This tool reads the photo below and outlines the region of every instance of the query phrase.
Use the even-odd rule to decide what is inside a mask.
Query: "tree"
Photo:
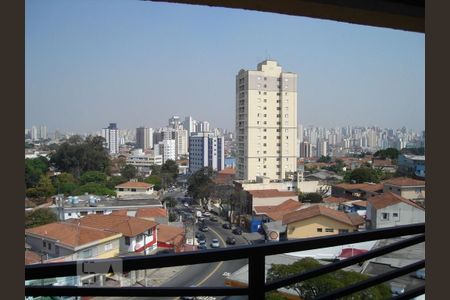
[[[328,156],[323,156],[323,155],[316,161],[318,162],[327,163],[331,162],[331,157],[327,155]]]
[[[164,173],[172,174],[173,177],[176,178],[179,172],[179,169],[177,163],[173,160],[169,159],[162,165],[161,170],[161,172],[166,172]]]
[[[81,184],[93,183],[97,183],[103,185],[105,185],[107,180],[107,177],[105,173],[98,171],[87,171],[81,175],[80,180]]]
[[[379,150],[374,153],[374,157],[378,158],[383,159],[389,158],[394,160],[397,159],[400,153],[400,151],[395,148],[386,148],[388,149]]]
[[[131,165],[125,165],[121,170],[120,172],[122,176],[128,180],[132,179],[132,178],[136,177],[137,173],[137,170],[135,166]]]
[[[31,212],[27,212],[25,215],[25,228],[30,228],[47,224],[52,223],[57,221],[57,217],[55,213],[50,209],[46,208],[40,208],[42,209],[37,209]]]
[[[340,270],[329,273],[300,282],[289,285],[286,287],[295,290],[302,299],[309,300],[326,294],[336,289],[351,285],[368,278],[369,276],[353,272]],[[319,268],[321,265],[318,261],[312,258],[304,258],[290,265],[273,264],[267,274],[267,280],[271,281],[289,276],[290,275],[299,274]],[[382,284],[339,299],[351,300],[361,300],[370,298],[376,300],[386,299],[391,297],[389,286]]]
[[[144,182],[155,185],[154,186],[154,190],[156,191],[159,191],[161,188],[162,184],[162,180],[160,176],[158,175],[153,175],[153,174],[151,175],[145,179],[144,178]]]
[[[77,178],[82,174],[88,171],[92,171],[109,172],[110,163],[109,154],[103,146],[105,142],[104,138],[97,136],[89,136],[84,140],[79,136],[72,136],[65,142],[61,144],[58,148],[51,156],[51,162],[60,170],[64,172],[68,172],[72,174]]]
[[[151,171],[151,175],[160,175],[161,171],[161,166],[157,165],[153,165],[150,167]]]
[[[200,204],[204,207],[212,194],[213,190],[214,184],[212,180],[213,172],[210,167],[204,167],[193,174],[189,177],[188,182],[188,194],[194,198],[200,200]]]
[[[379,173],[380,172],[376,170],[371,168],[363,167],[362,168],[358,168],[348,172],[344,175],[344,181],[351,183],[358,183],[371,182],[378,183],[380,180]]]
[[[322,195],[318,193],[310,193],[302,194],[304,193],[299,193],[299,201],[301,201],[313,203],[321,203],[322,201]]]
[[[101,184],[93,182],[90,182],[83,185],[76,189],[73,193],[75,195],[81,195],[86,193],[96,195],[106,195],[115,196],[116,192],[113,190],[108,188]]]
[[[77,189],[78,185],[76,180],[72,174],[68,173],[61,173],[61,174],[57,176],[54,182],[54,186],[56,187],[58,193],[62,193],[66,195],[70,195],[73,191]]]
[[[39,156],[39,157],[32,159],[25,159],[25,180],[26,188],[28,188],[35,187],[38,183],[42,175],[46,174],[47,171],[49,167],[49,163],[47,159],[45,157]]]
[[[116,186],[122,183],[124,183],[128,181],[127,178],[126,178],[122,176],[111,176],[107,182],[105,186],[109,189],[114,190]]]

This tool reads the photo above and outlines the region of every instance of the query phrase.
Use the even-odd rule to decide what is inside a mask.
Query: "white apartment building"
[[[151,128],[147,128],[142,126],[136,129],[136,148],[139,148],[144,150],[153,148],[153,129]]]
[[[183,155],[187,155],[188,153],[188,144],[189,138],[188,140],[189,135],[187,130],[183,129],[179,129],[175,131],[176,153],[176,157],[179,158]]]
[[[204,167],[210,167],[216,171],[220,171],[224,169],[224,138],[216,136],[212,134],[203,133],[199,133],[194,135],[189,138],[189,170],[192,174]]]
[[[132,165],[136,167],[138,171],[139,172],[143,174],[149,174],[151,171],[151,166],[156,165],[162,165],[163,163],[163,156],[161,155],[155,155],[154,152],[147,154],[142,151],[142,149],[137,149],[133,150],[132,154],[127,157],[126,162],[127,165]]]
[[[264,176],[273,179],[284,179],[287,172],[296,172],[297,166],[297,74],[289,72],[284,72],[275,60],[266,60],[258,64],[257,70],[240,70],[236,78],[236,132],[238,148],[237,153],[237,179],[253,180],[258,176]]]
[[[105,148],[107,148],[108,149],[110,154],[115,154],[119,153],[119,143],[120,145],[119,136],[119,131],[116,123],[110,123],[108,127],[102,129],[102,137],[105,138]]]
[[[193,132],[195,132],[195,121],[191,116],[187,116],[186,118],[185,116],[185,121],[183,123],[183,128],[188,131],[188,135],[189,135]]]
[[[163,159],[163,163],[170,159],[175,161],[176,159],[176,146],[174,138],[169,140],[164,140],[155,145],[155,155],[162,155]]]

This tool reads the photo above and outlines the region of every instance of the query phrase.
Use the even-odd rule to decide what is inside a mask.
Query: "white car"
[[[219,240],[217,239],[212,239],[211,244],[211,248],[219,248],[220,246]]]
[[[211,213],[207,211],[206,210],[203,214],[203,216],[207,217],[211,216]]]

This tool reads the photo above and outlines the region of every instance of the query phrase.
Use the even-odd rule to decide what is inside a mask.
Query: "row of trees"
[[[369,278],[370,276],[351,271],[338,270],[334,272],[329,273],[290,285],[286,287],[292,289],[303,299],[306,300],[314,299],[318,297],[329,293],[337,289],[351,285]],[[267,280],[271,281],[284,278],[291,275],[298,274],[314,270],[322,266],[317,260],[310,258],[304,258],[290,265],[273,264],[267,274]],[[368,299],[379,300],[391,298],[391,291],[387,284],[381,284],[376,286],[372,287],[345,297],[339,298],[345,300],[357,300]],[[286,298],[275,293],[269,293],[265,299],[277,300]]]

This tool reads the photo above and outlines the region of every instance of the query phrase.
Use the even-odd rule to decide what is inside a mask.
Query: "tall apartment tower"
[[[102,136],[106,141],[105,146],[109,151],[110,154],[115,154],[119,153],[119,130],[116,123],[110,123],[108,127],[102,129]]]
[[[151,128],[147,128],[142,126],[136,129],[136,147],[144,150],[153,148],[153,129]]]
[[[194,173],[204,167],[211,167],[215,171],[220,171],[224,169],[224,137],[215,135],[210,133],[198,133],[189,137],[189,172]]]
[[[264,176],[273,179],[284,179],[287,172],[297,172],[297,74],[289,72],[284,72],[275,60],[266,60],[258,64],[257,70],[240,70],[236,78],[236,136],[238,148],[237,155],[237,178],[247,180],[253,180],[258,176]]]

